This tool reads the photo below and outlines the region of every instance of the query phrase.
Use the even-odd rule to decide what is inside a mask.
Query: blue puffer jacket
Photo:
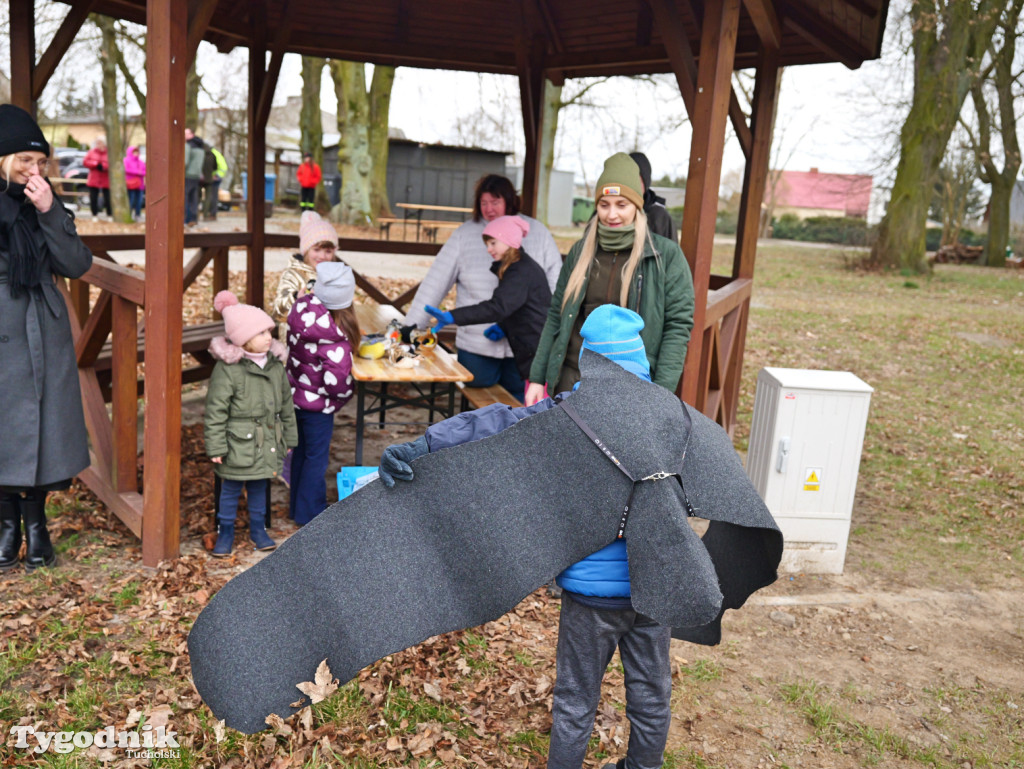
[[[428,448],[432,452],[495,435],[523,419],[554,407],[567,393],[560,393],[553,399],[547,398],[529,407],[512,408],[501,404],[495,404],[473,411],[464,412],[434,425],[426,430]],[[630,588],[625,538],[615,541],[567,568],[556,579],[556,583],[565,590],[582,595],[606,598],[629,598]]]

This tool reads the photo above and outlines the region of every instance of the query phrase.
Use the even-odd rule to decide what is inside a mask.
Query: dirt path
[[[1020,584],[982,592],[912,588],[886,591],[852,574],[841,578],[781,577],[780,582],[755,596],[745,609],[727,614],[723,644],[710,650],[674,641],[673,652],[681,669],[673,691],[677,700],[670,745],[691,761],[700,756],[708,767],[800,766],[826,769],[865,766],[1021,766],[998,758],[1019,755],[1024,709],[1024,604]]]

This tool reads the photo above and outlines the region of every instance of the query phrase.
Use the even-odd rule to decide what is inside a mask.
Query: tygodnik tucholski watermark
[[[153,727],[148,724],[139,729],[115,731],[114,726],[108,726],[97,732],[72,731],[41,731],[30,725],[19,725],[10,727],[10,735],[16,738],[15,748],[29,750],[41,754],[51,750],[60,754],[66,754],[78,749],[87,749],[94,746],[101,749],[124,749],[129,758],[180,758],[179,745],[176,732],[164,726]]]

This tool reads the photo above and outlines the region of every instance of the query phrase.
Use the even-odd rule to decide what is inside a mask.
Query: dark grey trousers
[[[603,676],[617,645],[624,669],[626,696],[626,713],[631,725],[625,769],[656,769],[661,766],[670,723],[671,673],[669,658],[671,630],[632,610],[609,610],[586,607],[563,593],[556,658],[557,679],[554,688],[548,769],[581,769],[593,728]]]

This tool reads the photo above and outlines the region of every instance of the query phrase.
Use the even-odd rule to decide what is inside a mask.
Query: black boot
[[[19,503],[20,495],[4,493],[0,493],[0,572],[9,571],[18,565],[21,546],[22,542],[21,515]]]
[[[46,523],[45,506],[46,493],[34,490],[29,492],[19,501],[25,529],[26,551],[25,565],[28,572],[37,568],[53,566],[57,560],[53,549]]]

